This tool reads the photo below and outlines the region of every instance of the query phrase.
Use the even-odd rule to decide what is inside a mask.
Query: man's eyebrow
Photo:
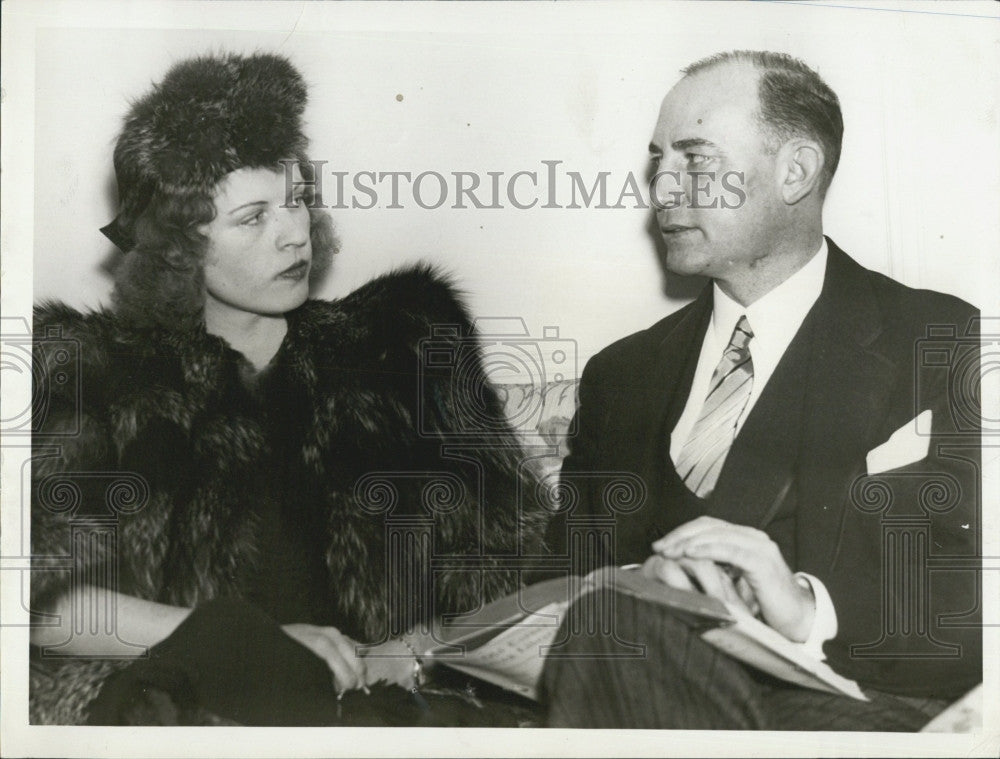
[[[268,202],[261,200],[257,201],[254,201],[243,204],[229,211],[227,215],[232,215],[242,210],[251,206],[264,205]]]
[[[701,138],[689,138],[685,139],[679,140],[671,144],[672,150],[681,151],[694,147],[717,147],[717,145],[709,140]]]
[[[662,149],[659,146],[652,142],[650,142],[648,148],[650,154],[658,155],[662,153]]]

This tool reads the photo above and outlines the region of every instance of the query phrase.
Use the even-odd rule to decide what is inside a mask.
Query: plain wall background
[[[96,230],[114,215],[110,150],[129,96],[139,95],[177,59],[209,49],[273,48],[292,56],[314,86],[309,113],[314,155],[341,170],[532,170],[545,158],[582,173],[642,171],[659,101],[686,62],[731,47],[771,48],[799,55],[819,70],[842,98],[847,126],[844,157],[828,201],[827,231],[861,262],[911,283],[957,293],[995,315],[1000,243],[998,236],[998,7],[994,4],[872,2],[873,10],[845,0],[805,4],[668,3],[380,4],[8,0],[2,4],[2,191],[0,293],[5,337],[26,333],[32,297],[57,297],[83,307],[104,301],[111,285],[102,268],[112,249]],[[660,731],[569,731],[289,730],[277,733],[238,729],[150,731],[25,727],[28,672],[26,590],[29,440],[8,425],[30,409],[30,367],[4,353],[0,419],[4,422],[0,546],[4,562],[0,580],[4,746],[10,755],[158,756],[397,755],[462,756],[551,753],[662,755],[856,755],[919,756],[997,756],[997,656],[985,659],[985,730],[967,734],[797,734]],[[458,273],[478,315],[522,315],[537,336],[545,325],[561,325],[563,337],[578,340],[581,360],[605,344],[674,310],[682,301],[664,297],[644,212],[613,210],[409,210],[336,211],[345,247],[324,295],[335,296],[399,262],[430,256]],[[983,574],[987,651],[997,652],[998,572]],[[1000,503],[995,447],[984,458],[983,504]],[[995,507],[984,511],[984,557],[1000,556]]]
[[[37,31],[35,60],[34,295],[90,308],[108,299],[113,248],[97,230],[116,213],[111,150],[129,99],[145,92],[177,60],[210,50],[273,50],[290,56],[312,86],[307,118],[312,157],[329,161],[326,171],[475,171],[544,171],[541,160],[561,160],[560,171],[579,171],[588,183],[607,170],[612,199],[629,171],[645,176],[648,143],[662,96],[678,77],[678,68],[704,55],[730,48],[762,48],[790,52],[816,68],[841,98],[846,124],[843,158],[827,202],[826,232],[861,262],[912,285],[949,291],[988,309],[999,276],[997,107],[1000,88],[996,20],[944,14],[950,4],[934,5],[934,13],[832,7],[734,4],[519,5],[502,9],[402,7],[392,16],[309,2],[283,14],[294,30],[252,31],[254,13],[229,13],[221,29],[54,28]],[[534,337],[551,325],[577,344],[579,364],[612,340],[648,325],[680,306],[685,297],[666,297],[648,226],[649,212],[629,209],[450,209],[454,194],[443,208],[425,211],[410,200],[404,209],[333,210],[344,248],[319,296],[338,297],[393,266],[416,260],[432,260],[455,274],[477,316],[522,316]],[[568,179],[562,178],[560,202],[568,203]],[[187,16],[165,15],[165,28]],[[388,183],[381,184],[382,204],[388,204]]]

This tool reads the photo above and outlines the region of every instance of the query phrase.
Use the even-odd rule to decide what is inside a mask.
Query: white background
[[[860,262],[912,285],[950,291],[986,309],[1000,270],[997,110],[1000,87],[995,20],[909,12],[730,3],[605,6],[543,4],[503,8],[397,8],[404,17],[310,3],[281,15],[295,30],[242,31],[256,15],[232,11],[224,30],[80,28],[38,29],[35,46],[34,295],[90,307],[107,300],[114,249],[97,230],[116,214],[111,151],[130,98],[143,94],[175,61],[210,50],[273,50],[291,57],[312,87],[307,126],[313,158],[329,161],[326,171],[478,172],[531,170],[544,175],[542,160],[558,160],[590,182],[606,170],[612,205],[629,170],[643,180],[648,146],[661,98],[687,63],[718,50],[746,47],[788,51],[816,68],[842,99],[845,122],[843,157],[827,203],[826,232]],[[612,340],[650,324],[678,307],[692,288],[671,284],[681,297],[666,297],[645,210],[623,209],[544,209],[544,186],[535,209],[452,209],[454,190],[440,210],[424,210],[404,191],[403,209],[332,210],[344,247],[320,296],[342,295],[390,267],[418,259],[441,263],[468,292],[472,311],[478,316],[521,316],[534,336],[552,324],[578,345],[580,363]],[[569,204],[568,180],[563,176],[558,202]],[[390,203],[388,181],[380,185],[382,205]],[[435,199],[436,183],[426,182],[424,198]]]
[[[139,96],[177,60],[211,50],[273,50],[291,57],[312,86],[308,122],[312,156],[344,171],[542,171],[541,160],[559,160],[588,179],[610,170],[612,188],[629,171],[644,176],[646,152],[660,100],[685,63],[730,47],[792,52],[814,66],[841,97],[846,125],[843,158],[827,202],[826,232],[857,260],[909,284],[955,293],[995,315],[1000,268],[998,117],[998,10],[990,3],[895,3],[883,0],[871,8],[845,2],[825,4],[638,3],[418,4],[56,2],[3,4],[3,316],[28,316],[33,299],[54,298],[91,308],[108,299],[113,248],[97,230],[115,215],[112,146],[130,97]],[[456,274],[478,316],[521,316],[535,336],[551,325],[578,344],[578,367],[604,344],[661,318],[684,302],[683,295],[668,297],[647,230],[648,212],[632,210],[424,210],[411,203],[407,208],[333,211],[344,244],[323,297],[341,296],[376,274],[408,261],[433,260]],[[220,755],[435,753],[653,753],[842,755],[846,753],[996,755],[996,722],[986,721],[988,736],[831,736],[688,734],[465,734],[406,731],[360,738],[354,730],[297,731],[295,741],[259,730],[186,733],[151,731],[14,730],[24,719],[25,662],[17,655],[3,657],[5,747],[38,753]],[[5,522],[2,536],[6,566],[15,567],[20,549],[16,505],[23,470],[10,449],[4,459]],[[17,605],[17,572],[3,572],[4,652],[27,650],[23,610]],[[27,398],[27,383],[11,383],[4,372],[4,419]],[[987,617],[995,618],[996,577],[987,575]],[[996,715],[996,688],[988,688],[987,710]],[[670,283],[671,292],[691,292],[682,284]]]

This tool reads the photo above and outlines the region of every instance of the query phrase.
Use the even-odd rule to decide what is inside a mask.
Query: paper
[[[544,648],[552,643],[568,605],[567,601],[552,603],[527,616],[518,624],[508,628],[485,643],[460,655],[444,656],[438,660],[455,669],[508,689],[532,699],[537,700],[537,688],[544,662]]]
[[[698,627],[708,627],[701,636],[705,641],[742,662],[797,685],[867,700],[857,684],[835,673],[830,667],[742,609],[699,593],[672,588],[632,570],[604,567],[582,579],[565,577],[533,585],[457,619],[440,631],[441,644],[429,650],[426,655],[437,662],[534,699],[544,662],[544,648],[551,644],[571,602],[584,593],[599,587],[607,587],[661,606]]]
[[[733,624],[707,630],[701,635],[702,639],[734,658],[781,679],[801,686],[849,696],[864,701],[868,700],[856,683],[836,673],[826,664],[805,651],[801,645],[790,641],[772,628],[748,614],[732,607],[736,620]]]

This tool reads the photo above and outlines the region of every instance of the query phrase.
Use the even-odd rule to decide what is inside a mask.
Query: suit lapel
[[[625,470],[640,474],[648,490],[647,506],[639,512],[617,519],[623,545],[639,545],[643,556],[648,552],[649,542],[663,534],[663,526],[666,522],[662,492],[666,477],[669,454],[669,432],[685,404],[712,308],[712,291],[709,285],[689,307],[681,319],[660,340],[655,355],[638,370],[644,372],[641,376],[622,378],[622,383],[630,387],[630,392],[621,394],[611,413],[616,418],[608,421],[622,432],[618,451],[609,451],[608,459]]]
[[[836,559],[842,522],[849,505],[849,486],[856,476],[863,474],[868,441],[891,389],[896,366],[878,347],[878,337],[882,334],[883,324],[879,306],[865,270],[828,240],[830,251],[823,291],[812,314],[815,326],[812,359],[807,376],[804,401],[809,413],[804,416],[799,489],[801,496],[797,541],[804,570],[826,572]]]
[[[830,496],[852,479],[857,463],[858,441],[866,439],[889,386],[895,366],[872,346],[883,329],[879,309],[863,270],[828,240],[830,250],[822,293],[793,339],[733,445],[712,497],[711,514],[720,518],[764,528],[797,481],[801,509],[808,513],[800,518],[800,555],[825,568],[834,559],[843,508],[830,508]]]
[[[653,411],[652,418],[657,436],[656,445],[670,444],[669,434],[682,413],[688,398],[712,310],[712,289],[709,285],[703,290],[687,315],[664,339],[660,345],[647,408]]]
[[[713,515],[763,527],[793,488],[798,498],[797,544],[803,570],[824,572],[836,557],[840,527],[847,504],[844,488],[864,466],[864,444],[877,421],[876,414],[890,389],[896,366],[877,349],[882,322],[877,302],[864,270],[829,240],[829,254],[823,290],[744,425],[720,477],[713,498]],[[646,376],[622,379],[630,388],[610,412],[617,417],[615,427],[635,435],[617,453],[610,451],[610,459],[643,476],[649,489],[648,509],[618,521],[621,530],[645,545],[651,535],[660,536],[664,520],[662,493],[669,453],[669,434],[684,407],[711,314],[712,294],[709,286],[693,304],[685,315],[662,339]]]

